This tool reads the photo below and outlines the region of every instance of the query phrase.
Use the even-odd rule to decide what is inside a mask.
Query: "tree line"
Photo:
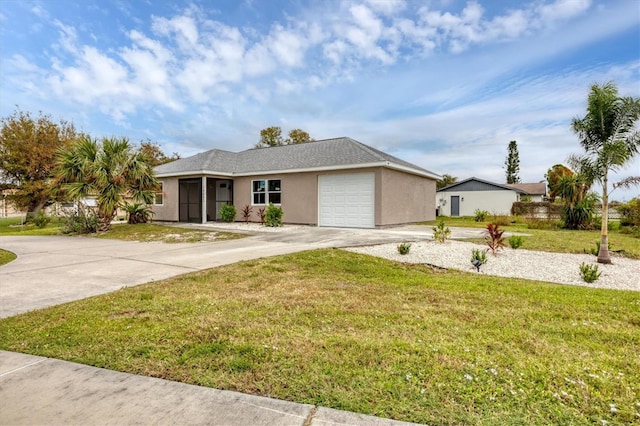
[[[49,115],[40,113],[36,116],[18,109],[12,115],[0,119],[0,189],[12,189],[10,199],[17,208],[31,215],[37,214],[40,210],[56,202],[68,201],[90,196],[97,198],[97,216],[102,230],[106,229],[116,214],[116,209],[122,206],[124,194],[136,201],[150,204],[158,184],[152,167],[181,158],[177,152],[168,157],[157,143],[147,140],[134,145],[126,138],[104,138],[98,140],[85,133],[77,131],[73,124],[63,120],[55,123]]]

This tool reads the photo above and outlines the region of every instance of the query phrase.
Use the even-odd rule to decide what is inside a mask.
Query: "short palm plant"
[[[108,230],[119,206],[123,205],[125,193],[136,202],[149,204],[153,201],[154,191],[159,185],[151,166],[144,155],[131,146],[126,138],[103,138],[101,143],[86,135],[82,135],[68,147],[59,151],[56,172],[56,178],[64,187],[71,198],[75,200],[90,196],[96,196],[99,231],[103,232]]]
[[[152,209],[146,204],[142,203],[126,203],[123,208],[127,214],[128,218],[128,224],[135,224],[146,223],[150,221],[154,213]]]

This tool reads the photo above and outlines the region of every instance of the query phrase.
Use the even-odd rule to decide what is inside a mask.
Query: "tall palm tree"
[[[103,138],[101,143],[84,134],[68,147],[61,150],[58,154],[58,162],[56,170],[56,177],[65,187],[70,197],[74,199],[90,196],[97,196],[97,213],[99,224],[99,231],[103,232],[110,229],[110,225],[117,212],[117,208],[123,204],[125,194],[139,202],[152,203],[154,190],[159,185],[151,166],[141,152],[133,149],[126,138]]]
[[[640,151],[640,134],[635,126],[640,116],[640,98],[626,97],[619,97],[617,87],[610,82],[602,85],[592,84],[588,99],[587,114],[582,118],[575,118],[572,122],[572,128],[579,138],[585,153],[581,155],[572,155],[569,162],[573,167],[602,185],[602,217],[600,249],[598,255],[598,263],[612,264],[608,248],[608,175],[610,171],[617,171],[631,160]]]

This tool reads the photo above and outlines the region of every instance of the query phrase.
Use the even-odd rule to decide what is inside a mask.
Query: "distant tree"
[[[4,181],[5,185],[17,188],[15,194],[10,196],[13,203],[20,209],[33,214],[49,204],[61,199],[63,195],[59,188],[51,178],[55,163],[55,157],[58,149],[66,146],[78,136],[73,124],[63,121],[54,124],[50,116],[40,113],[36,118],[29,113],[17,110],[11,115],[0,119],[0,179]]]
[[[556,197],[560,196],[560,182],[563,176],[569,176],[574,174],[572,170],[565,166],[561,164],[556,164],[546,172],[545,176],[549,190],[549,198],[551,203],[555,202]]]
[[[284,141],[282,137],[282,129],[278,126],[273,126],[260,130],[260,140],[255,146],[255,148],[259,148],[279,146],[283,145]]]
[[[289,132],[288,137],[285,141],[285,145],[297,144],[309,142],[313,140],[307,132],[300,129],[294,129]]]
[[[616,171],[627,164],[640,151],[640,133],[635,127],[640,117],[640,98],[626,97],[619,97],[617,87],[610,82],[602,85],[592,84],[587,103],[587,114],[582,118],[575,118],[572,122],[572,128],[579,138],[585,153],[581,155],[572,155],[569,160],[569,164],[581,173],[600,183],[602,187],[602,201],[601,239],[597,262],[607,264],[612,264],[608,247],[608,217],[609,171]]]
[[[558,194],[562,199],[563,204],[562,217],[564,228],[571,229],[592,229],[592,220],[597,199],[597,195],[589,190],[591,186],[591,180],[588,176],[578,173],[564,174],[559,180],[557,187]]]
[[[300,129],[294,129],[289,132],[287,138],[283,140],[282,133],[282,129],[278,126],[273,126],[260,130],[260,141],[253,148],[260,148],[277,146],[297,144],[309,142],[314,140],[307,132]]]
[[[110,229],[111,222],[115,216],[118,207],[124,206],[124,194],[132,197],[135,202],[143,202],[149,205],[153,200],[154,190],[159,186],[152,167],[140,150],[134,150],[126,138],[104,138],[100,143],[83,134],[72,144],[60,150],[58,154],[58,160],[55,173],[58,180],[63,183],[72,199],[78,199],[89,196],[97,196],[97,214],[99,222],[99,231],[103,232]]]
[[[517,142],[514,140],[509,142],[507,159],[505,160],[506,174],[506,183],[509,184],[520,183],[519,172],[520,166],[518,149],[517,146]]]
[[[436,181],[436,189],[438,190],[445,187],[453,184],[457,182],[457,177],[452,176],[447,174],[443,174],[441,179]]]
[[[148,139],[140,143],[139,151],[145,158],[147,162],[153,167],[180,159],[181,158],[179,154],[174,152],[170,157],[165,154],[162,150],[159,144]]]

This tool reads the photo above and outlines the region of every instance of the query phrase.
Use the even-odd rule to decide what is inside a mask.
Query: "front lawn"
[[[123,224],[114,224],[109,231],[92,235],[97,238],[125,240],[126,241],[135,241],[150,242],[157,241],[169,243],[185,242],[192,243],[206,241],[220,241],[243,238],[248,235],[228,232],[206,230],[186,228],[148,223],[144,224],[129,225],[125,223]]]
[[[589,253],[596,248],[596,243],[600,241],[600,230],[583,231],[560,229],[535,229],[529,228],[528,224],[519,217],[498,217],[500,223],[500,228],[508,232],[515,232],[529,234],[530,236],[525,237],[525,242],[522,248],[549,252],[574,253]],[[631,234],[626,234],[617,229],[612,229],[609,233],[610,249],[618,254],[629,258],[640,259],[640,238],[635,237]],[[492,217],[488,217],[484,222],[476,222],[470,217],[453,218],[449,217],[440,217],[435,221],[421,223],[431,227],[436,226],[443,219],[447,227],[463,227],[486,228],[487,224],[492,222]],[[509,225],[504,225],[505,221]]]
[[[640,293],[585,288],[432,269],[421,265],[411,266],[332,248],[238,263],[17,316],[0,321],[0,348],[89,364],[105,368],[415,422],[434,424],[609,424],[629,424],[640,420]]]
[[[171,243],[180,242],[222,241],[247,237],[243,234],[199,229],[184,228],[151,223],[145,224],[128,225],[127,223],[112,224],[110,231],[102,233],[84,235],[90,237],[135,241],[151,242],[155,241]],[[36,236],[61,235],[59,218],[52,218],[52,222],[43,228],[39,228],[31,224],[23,225],[23,218],[17,217],[0,219],[0,236]]]
[[[32,236],[53,235],[57,235],[60,231],[58,219],[52,219],[52,221],[44,227],[40,228],[32,224],[24,224],[24,217],[10,217],[8,218],[0,218],[0,236]]]

